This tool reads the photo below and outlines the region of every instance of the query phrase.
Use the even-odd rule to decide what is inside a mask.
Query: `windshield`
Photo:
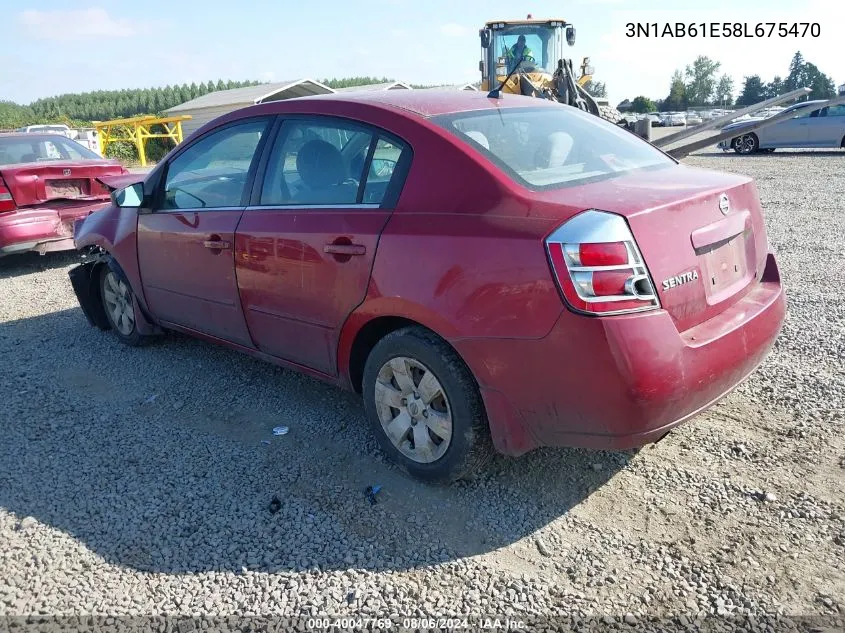
[[[509,108],[500,110],[452,114],[432,119],[485,155],[514,180],[532,189],[548,189],[586,181],[610,177],[637,169],[674,165],[673,160],[635,135],[597,117],[568,106],[536,108]]]
[[[44,136],[33,136],[22,136],[0,137],[0,165],[4,165],[62,160],[100,160],[101,157],[80,144],[65,137],[56,135]]]
[[[535,25],[508,26],[494,32],[494,40],[492,44],[496,61],[497,75],[506,75],[511,71],[519,60],[521,54],[524,58],[520,68],[528,72],[535,71],[553,73],[557,62],[555,51],[557,51],[559,35],[557,29],[549,26]],[[520,37],[524,37],[524,42],[520,42]]]

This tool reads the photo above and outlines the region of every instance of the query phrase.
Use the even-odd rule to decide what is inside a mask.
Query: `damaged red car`
[[[108,206],[110,191],[97,180],[102,176],[110,176],[129,173],[117,161],[104,159],[80,144],[62,135],[50,134],[0,134],[0,256],[31,251],[42,253],[74,249],[73,233],[74,222],[85,217],[93,211]]]
[[[749,178],[684,166],[630,133],[572,107],[510,94],[496,100],[477,92],[389,91],[296,99],[244,108],[211,122],[170,153],[145,179],[114,192],[114,205],[87,218],[77,228],[76,243],[89,257],[69,275],[89,322],[136,346],[170,329],[187,333],[360,392],[367,418],[384,451],[411,474],[427,481],[452,481],[476,471],[494,451],[516,456],[542,445],[626,449],[654,442],[731,391],[765,359],[783,323],[785,301],[775,257],[770,253],[756,187]]]

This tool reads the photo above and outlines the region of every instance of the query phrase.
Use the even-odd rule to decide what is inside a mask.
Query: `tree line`
[[[159,115],[165,110],[211,92],[262,84],[256,80],[236,81],[222,79],[215,82],[195,83],[152,88],[115,90],[104,90],[82,93],[72,93],[39,99],[28,105],[23,105],[8,101],[0,101],[0,129],[12,129],[29,125],[48,123],[64,123],[73,127],[88,126],[93,122],[144,115]],[[332,88],[337,88],[395,81],[388,78],[361,77],[325,79],[321,82]]]
[[[727,107],[752,105],[765,99],[778,96],[804,86],[812,89],[807,99],[826,99],[836,96],[836,89],[832,78],[820,71],[816,65],[806,61],[799,50],[793,57],[785,80],[776,75],[771,82],[765,83],[757,74],[745,77],[739,97],[734,101],[734,80],[726,74],[719,75],[721,63],[704,56],[697,57],[691,65],[687,65],[683,71],[677,70],[673,73],[667,97],[654,101],[644,96],[638,96],[631,103],[631,110],[640,113],[658,111],[683,111],[690,107],[715,106]]]

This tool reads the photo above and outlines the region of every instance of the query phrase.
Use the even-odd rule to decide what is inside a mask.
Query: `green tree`
[[[836,89],[833,80],[828,76],[823,73],[812,63],[807,63],[805,69],[806,76],[811,92],[808,96],[809,100],[824,99],[828,99],[836,96]]]
[[[685,88],[686,97],[688,105],[705,105],[709,103],[713,96],[716,86],[716,74],[722,64],[705,56],[698,56],[692,64],[686,67],[684,75],[686,79]]]
[[[681,71],[676,69],[671,81],[669,95],[662,103],[661,109],[665,111],[676,111],[685,110],[688,102],[686,92],[686,88]]]
[[[773,80],[765,86],[765,98],[774,98],[788,91],[785,88],[785,83],[780,76],[775,76]]]
[[[806,73],[806,63],[800,51],[796,51],[790,63],[789,70],[785,83],[785,91],[787,92],[795,90],[799,88],[807,86],[808,83]]]
[[[715,90],[715,102],[721,105],[733,103],[734,81],[730,76],[723,74],[720,78]]]
[[[759,75],[745,76],[742,91],[736,102],[736,106],[746,106],[755,104],[765,99],[765,87]]]
[[[637,96],[632,102],[631,112],[642,113],[655,112],[657,109],[656,104],[650,99],[644,96]]]

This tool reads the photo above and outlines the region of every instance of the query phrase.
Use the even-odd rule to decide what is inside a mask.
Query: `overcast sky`
[[[413,83],[459,83],[478,80],[479,43],[477,32],[487,19],[560,16],[577,26],[577,45],[566,50],[578,67],[581,56],[591,56],[596,79],[606,82],[612,103],[641,94],[657,99],[667,95],[671,74],[702,53],[721,62],[723,71],[734,77],[738,90],[745,74],[760,74],[766,82],[776,74],[785,75],[792,55],[799,50],[839,85],[845,82],[845,2],[838,0],[698,0],[694,2],[654,0],[532,0],[525,2],[498,0],[325,0],[299,1],[163,0],[92,2],[68,0],[33,1],[5,6],[0,51],[0,99],[26,103],[39,98],[67,92],[146,87],[222,79],[252,79],[276,81],[304,77],[318,78],[363,75],[387,76]],[[723,22],[749,22],[751,30],[759,22],[819,22],[821,37],[756,39],[667,38],[626,38],[626,23]]]

